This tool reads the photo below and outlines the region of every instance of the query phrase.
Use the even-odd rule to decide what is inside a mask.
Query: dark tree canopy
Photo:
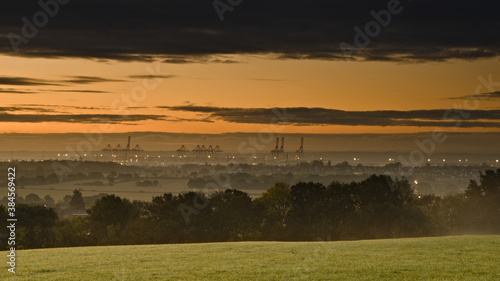
[[[77,189],[76,188],[73,192],[73,195],[69,203],[71,209],[76,210],[84,210],[85,208],[84,200],[82,194],[82,192]]]
[[[113,195],[100,194],[87,212],[88,216],[58,218],[55,209],[36,204],[40,198],[33,196],[28,197],[34,205],[21,204],[16,206],[19,227],[16,231],[20,248],[37,248],[42,247],[129,244],[179,243],[262,240],[283,241],[342,240],[450,235],[477,233],[486,234],[500,234],[500,171],[487,170],[479,175],[479,181],[471,181],[465,193],[443,196],[416,194],[407,178],[393,179],[385,175],[373,175],[359,182],[342,183],[335,180],[326,186],[317,182],[302,182],[292,185],[282,182],[275,183],[257,199],[244,192],[236,189],[221,190],[208,194],[192,191],[175,195],[171,193],[156,196],[149,202],[133,201]],[[81,191],[76,190],[69,200],[71,208],[83,207]],[[5,206],[0,206],[0,216],[5,222],[8,215]]]

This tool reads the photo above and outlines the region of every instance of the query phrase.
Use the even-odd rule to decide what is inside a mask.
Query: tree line
[[[265,240],[284,241],[340,240],[412,237],[474,233],[489,234],[500,234],[500,170],[489,170],[481,173],[479,182],[471,180],[465,193],[443,197],[432,195],[417,195],[406,178],[394,180],[385,175],[373,175],[362,181],[347,183],[333,182],[328,185],[315,182],[300,182],[291,186],[286,183],[277,183],[257,198],[252,198],[246,193],[236,189],[219,190],[208,194],[193,191],[176,195],[169,193],[154,197],[151,202],[133,201],[113,195],[108,195],[98,198],[87,211],[88,216],[59,217],[54,209],[42,206],[18,205],[16,212],[18,223],[16,241],[18,249],[27,248],[130,244],[178,243]],[[82,194],[75,192],[70,205],[76,208],[83,206]],[[0,216],[4,222],[7,218],[6,207],[2,206]]]

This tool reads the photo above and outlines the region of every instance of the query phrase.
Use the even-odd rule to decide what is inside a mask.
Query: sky
[[[392,148],[402,145],[397,135],[413,136],[438,130],[457,137],[456,150],[470,149],[467,136],[494,136],[486,147],[495,147],[494,141],[500,134],[500,19],[497,14],[500,4],[493,1],[308,1],[269,2],[265,1],[109,1],[49,0],[6,3],[0,13],[0,123],[0,151],[23,149],[18,141],[21,135],[36,140],[37,149],[57,149],[54,136],[62,136],[60,147],[74,142],[74,135],[97,132],[107,135],[144,132],[143,146],[153,149],[176,146],[179,141],[166,138],[159,142],[153,141],[156,133],[198,134],[210,137],[239,133],[254,134],[261,132],[298,135],[345,136],[344,143],[356,135],[372,135],[374,139],[395,140]],[[329,150],[327,136],[315,148]]]

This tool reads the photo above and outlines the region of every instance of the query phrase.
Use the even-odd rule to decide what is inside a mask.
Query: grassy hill
[[[500,280],[500,236],[455,236],[450,237],[328,242],[251,242],[187,244],[122,246],[90,247],[26,250],[17,250],[16,274],[8,273],[5,261],[0,273],[0,280]],[[6,252],[1,252],[6,262]]]

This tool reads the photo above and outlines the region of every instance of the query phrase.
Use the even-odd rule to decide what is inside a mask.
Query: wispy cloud
[[[18,94],[32,94],[36,93],[36,92],[29,90],[20,89],[10,88],[0,88],[0,93]]]
[[[109,108],[101,107],[86,107],[82,106],[62,105],[58,105],[40,104],[15,104],[8,108],[16,108],[17,106],[33,108],[49,108],[62,109],[60,108],[69,109],[80,109],[99,110],[109,110]]]
[[[0,76],[0,85],[7,85],[28,86],[60,86],[61,84],[51,80],[38,79],[32,78],[22,77],[4,76]]]
[[[56,111],[48,108],[39,107],[19,106],[11,106],[9,107],[0,107],[0,114],[3,112],[11,112],[30,111],[42,113],[51,113]],[[0,121],[1,123],[1,118]]]
[[[54,80],[34,78],[25,77],[7,76],[0,76],[0,85],[5,85],[28,86],[60,86],[66,84],[88,84],[106,82],[127,82],[127,80],[113,79],[106,78],[102,77],[92,76],[69,76],[69,79],[58,80]]]
[[[212,55],[199,55],[193,54],[193,55],[170,57],[163,59],[164,64],[165,63],[176,64],[180,64],[203,63],[214,63],[229,64],[233,64],[240,63],[240,62],[236,60],[223,58],[219,58],[218,56]]]
[[[70,79],[64,80],[62,82],[70,83],[75,84],[89,84],[105,82],[127,82],[126,80],[110,79],[102,77],[92,76],[70,76]]]
[[[129,78],[136,79],[147,79],[154,78],[167,79],[174,78],[177,76],[173,75],[131,75],[127,77]]]
[[[110,93],[109,91],[93,90],[60,90],[52,90],[48,89],[50,90],[44,90],[42,91],[57,92],[75,93]]]
[[[476,95],[468,95],[464,96],[454,97],[448,98],[451,99],[471,99],[471,98],[483,100],[491,100],[500,98],[500,91],[495,91],[497,92],[484,93]]]
[[[480,110],[470,111],[468,116],[462,116],[461,113],[453,109],[418,110],[402,111],[392,110],[370,111],[350,111],[322,108],[308,108],[304,107],[282,108],[231,108],[204,106],[185,105],[183,106],[157,106],[160,108],[177,111],[203,113],[208,120],[221,120],[234,123],[246,123],[267,124],[272,120],[277,120],[276,115],[276,111],[281,112],[286,112],[288,116],[286,121],[295,126],[328,125],[369,126],[405,126],[428,127],[456,127],[459,120],[461,127],[500,127],[500,110]]]
[[[69,76],[69,79],[62,79],[58,80],[11,76],[0,76],[0,85],[19,86],[31,87],[40,86],[58,86],[79,85],[109,82],[127,82],[127,80],[111,79],[103,77],[91,76]],[[45,92],[83,93],[109,93],[108,91],[80,89],[34,89],[32,88],[28,89],[12,88],[0,88],[0,93],[17,94],[37,94]]]
[[[98,124],[109,123],[116,124],[120,123],[125,124],[133,124],[140,121],[154,121],[165,120],[167,116],[161,115],[125,115],[103,114],[56,114],[50,115],[46,114],[42,115],[36,114],[16,114],[0,113],[0,122],[10,122],[33,123],[49,122],[70,123],[93,124]]]

